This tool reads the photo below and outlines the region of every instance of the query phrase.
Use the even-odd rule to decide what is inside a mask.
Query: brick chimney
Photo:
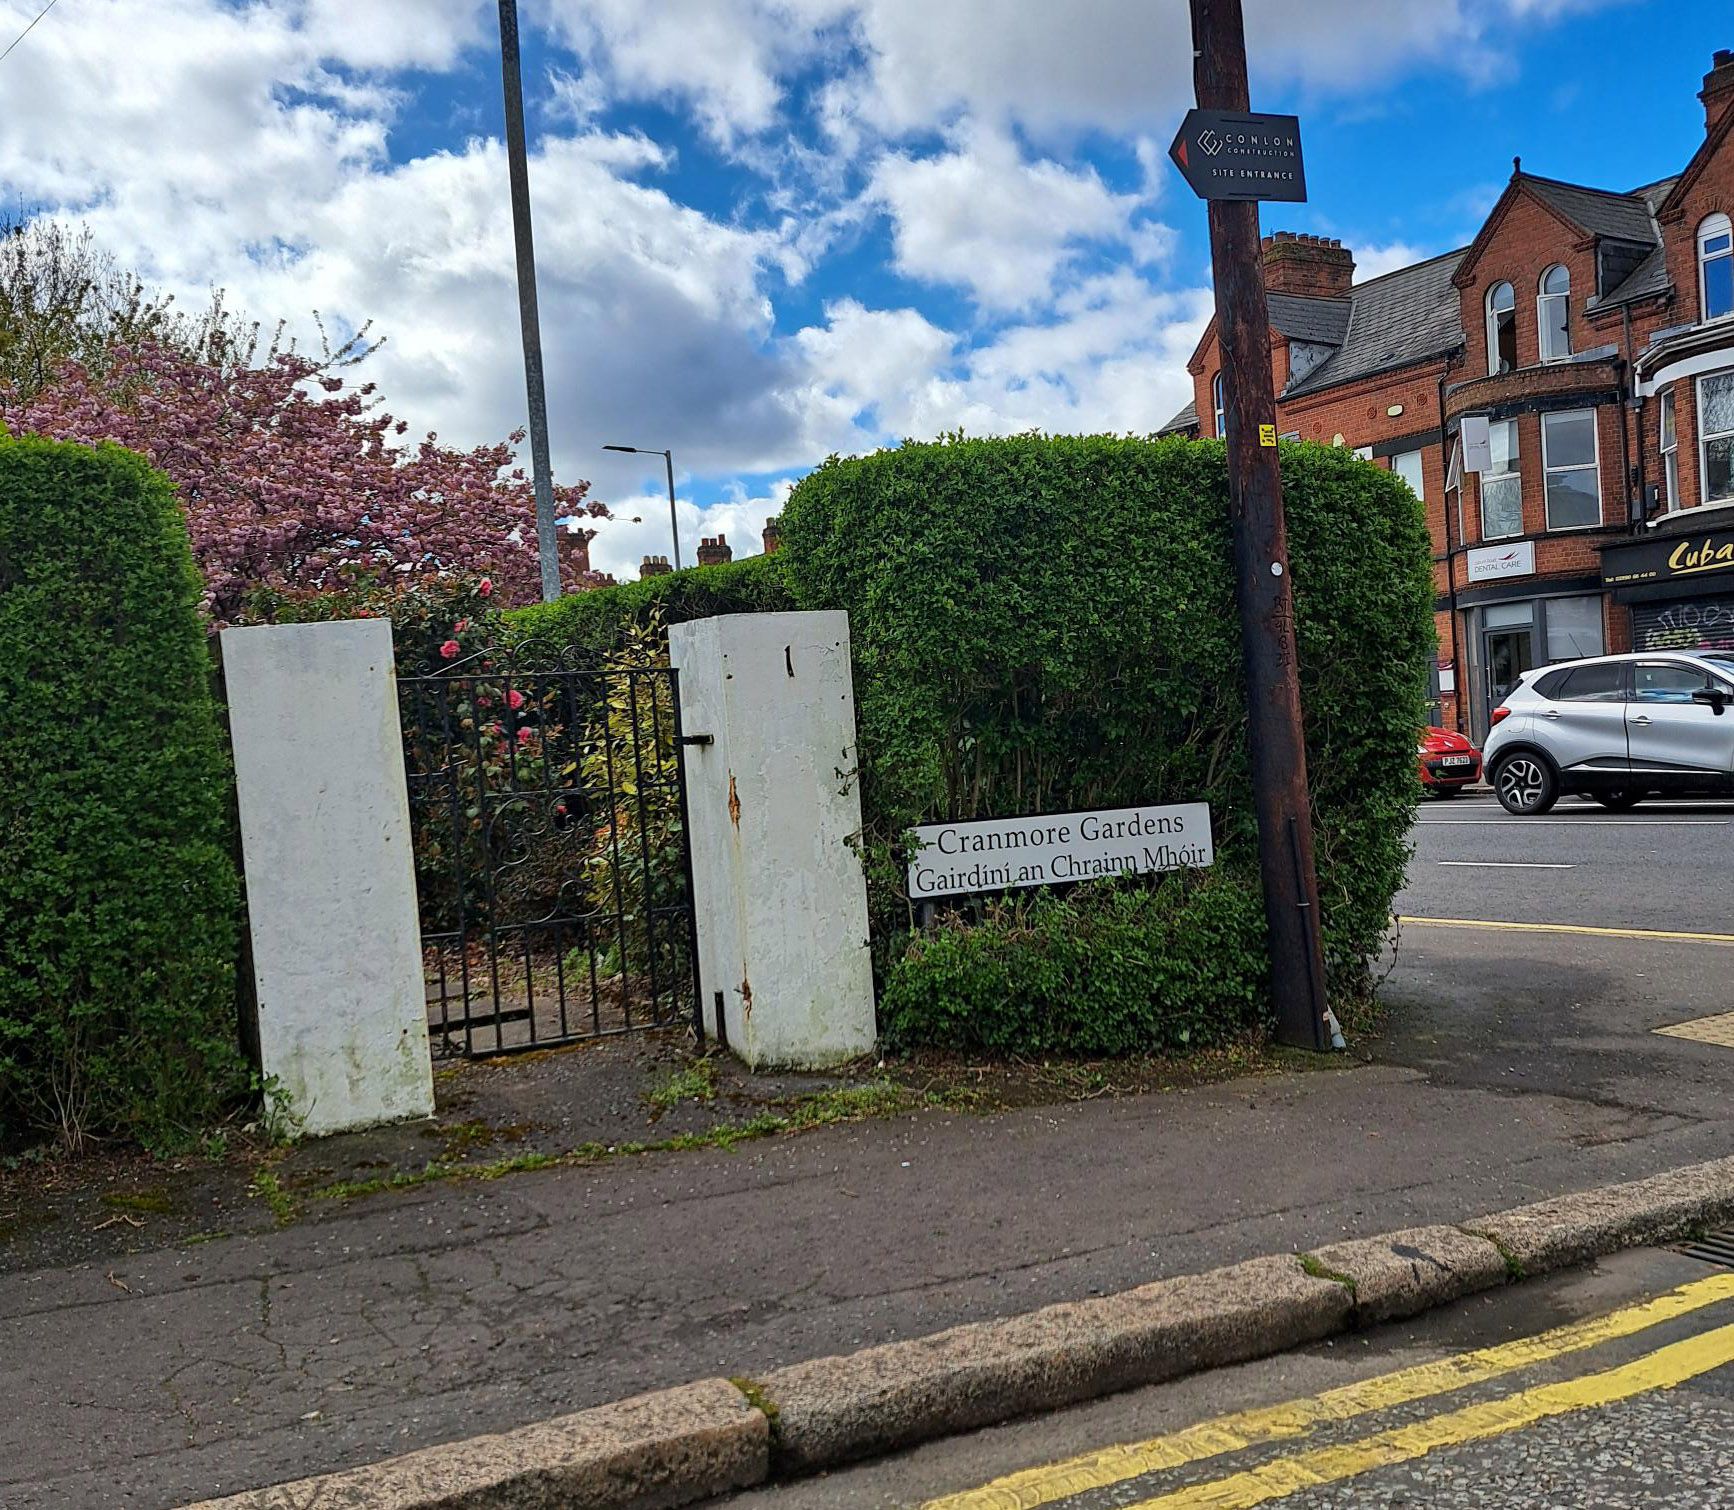
[[[725,535],[721,533],[715,538],[702,537],[697,552],[697,565],[704,566],[727,563],[732,561],[732,548],[728,546]]]
[[[1308,234],[1279,231],[1263,238],[1262,247],[1266,291],[1305,296],[1340,298],[1349,296],[1355,268],[1353,254],[1338,241]]]
[[[668,557],[645,555],[642,560],[640,570],[640,579],[671,573],[672,569]]]
[[[1711,71],[1705,75],[1699,97],[1705,108],[1707,132],[1715,128],[1734,101],[1734,49],[1719,49],[1714,53]]]
[[[780,515],[767,520],[763,528],[762,536],[763,550],[766,555],[776,552],[780,546]]]
[[[591,572],[589,549],[592,532],[586,529],[567,529],[560,531],[558,540],[561,583],[568,591],[581,587]]]

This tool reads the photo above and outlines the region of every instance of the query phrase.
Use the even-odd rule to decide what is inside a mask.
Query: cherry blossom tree
[[[353,382],[349,375],[365,348],[360,339],[321,359],[275,347],[256,363],[227,362],[146,340],[107,349],[101,368],[69,359],[31,397],[0,387],[0,421],[14,434],[32,433],[87,443],[113,441],[140,452],[175,482],[183,499],[194,553],[205,578],[205,611],[218,623],[231,619],[256,586],[285,591],[321,590],[359,569],[413,578],[444,573],[491,579],[503,607],[536,599],[539,583],[533,491],[524,469],[513,464],[522,431],[500,443],[462,450],[442,445],[432,432],[418,443],[402,441],[409,426],[385,411],[374,384]],[[607,516],[583,482],[556,488],[556,516],[564,520]]]

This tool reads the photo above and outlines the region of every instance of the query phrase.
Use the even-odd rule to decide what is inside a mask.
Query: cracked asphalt
[[[1651,1028],[1727,1008],[1727,946],[1412,927],[1385,990],[1393,1009],[1369,1062],[1167,1093],[974,1116],[933,1111],[736,1147],[412,1190],[345,1204],[291,1227],[93,1263],[0,1275],[0,1505],[9,1510],[158,1507],[345,1466],[707,1375],[743,1373],[1303,1245],[1445,1219],[1731,1152],[1733,1050],[1653,1035]],[[1477,830],[1423,828],[1413,896],[1467,918],[1500,897],[1476,870],[1428,866]],[[1701,884],[1658,843],[1653,861],[1614,852],[1603,877],[1605,915],[1616,915],[1618,896]],[[1523,832],[1524,850],[1540,860],[1556,835],[1587,842],[1557,825]]]

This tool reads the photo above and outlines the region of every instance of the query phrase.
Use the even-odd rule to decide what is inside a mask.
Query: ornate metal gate
[[[568,657],[518,649],[508,657],[477,656],[434,674],[399,678],[431,1037],[435,1054],[482,1056],[690,1020],[701,1025],[677,672],[663,664],[579,666]]]

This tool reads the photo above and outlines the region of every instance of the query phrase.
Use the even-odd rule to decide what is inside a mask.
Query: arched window
[[[1555,264],[1545,271],[1540,280],[1538,298],[1538,328],[1541,360],[1557,360],[1568,356],[1571,350],[1568,315],[1570,285],[1569,272],[1563,265]]]
[[[1223,376],[1220,370],[1214,380],[1213,388],[1214,414],[1214,435],[1219,438],[1225,438],[1225,405]]]
[[[1702,318],[1706,320],[1721,318],[1734,313],[1734,224],[1726,213],[1716,213],[1706,218],[1699,226],[1697,244]]]
[[[1510,282],[1500,282],[1489,289],[1486,300],[1487,345],[1489,373],[1496,374],[1514,370],[1517,364],[1514,291]]]

